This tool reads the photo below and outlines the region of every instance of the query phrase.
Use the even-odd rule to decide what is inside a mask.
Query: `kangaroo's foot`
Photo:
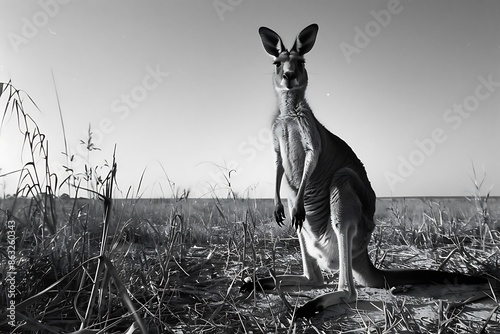
[[[306,303],[302,306],[297,309],[295,313],[295,319],[302,318],[309,318],[321,312],[328,307],[344,303],[350,303],[355,301],[357,297],[356,292],[342,291],[337,291],[329,293],[317,297]]]
[[[277,284],[281,287],[289,287],[294,286],[299,287],[320,287],[324,285],[322,275],[315,279],[309,278],[303,275],[281,275],[274,277],[269,277],[260,279],[255,282],[251,281],[245,282],[240,288],[240,293],[256,291],[259,292],[273,290],[275,289]]]
[[[240,288],[240,292],[242,293],[246,293],[254,291],[259,292],[267,291],[275,289],[276,285],[274,280],[271,276],[266,278],[260,279],[255,282],[251,281],[251,280],[244,282],[244,283]]]

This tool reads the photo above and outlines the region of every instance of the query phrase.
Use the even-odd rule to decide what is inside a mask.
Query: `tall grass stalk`
[[[101,326],[108,322],[103,320],[109,317],[109,311],[102,308],[106,305],[104,297],[112,295],[110,277],[118,288],[120,297],[136,321],[133,326],[139,328],[142,333],[146,333],[146,329],[136,310],[118,273],[110,261],[108,239],[110,222],[112,215],[112,195],[116,172],[115,155],[108,175],[103,180],[94,169],[95,181],[87,190],[104,200],[104,212],[100,251],[98,257],[92,257],[91,241],[85,231],[88,224],[89,211],[82,207],[78,207],[78,199],[74,197],[68,223],[60,226],[59,202],[55,194],[62,185],[58,181],[58,175],[51,172],[50,155],[48,139],[25,107],[25,101],[30,102],[37,112],[41,112],[28,94],[15,88],[10,81],[0,84],[0,97],[5,97],[5,107],[0,126],[0,133],[7,120],[14,117],[17,121],[17,127],[23,138],[23,146],[21,155],[27,159],[19,170],[0,175],[0,177],[17,173],[19,175],[17,189],[10,208],[5,211],[7,220],[15,220],[19,226],[25,225],[23,229],[19,228],[17,232],[22,232],[22,237],[15,243],[20,252],[31,249],[30,256],[31,268],[25,271],[19,266],[24,266],[24,256],[19,257],[17,265],[20,271],[16,277],[22,282],[32,279],[37,281],[36,272],[30,273],[30,269],[35,270],[41,265],[51,268],[50,273],[55,276],[55,283],[51,283],[48,288],[38,291],[37,285],[27,281],[18,287],[23,300],[16,307],[17,318],[25,323],[19,329],[56,333],[61,331],[53,324],[43,324],[31,313],[39,307],[41,301],[49,299],[53,292],[52,288],[57,287],[61,298],[70,289],[74,289],[72,282],[79,282],[80,291],[75,297],[74,304],[78,305],[86,282],[86,277],[92,270],[92,261],[98,262],[86,314],[82,318],[81,330],[87,330],[90,323],[97,319]],[[73,229],[80,222],[84,228],[82,238],[72,239],[77,235]],[[70,187],[75,185],[75,174],[71,174],[62,181]],[[17,207],[27,202],[22,198],[28,198],[27,210],[18,211]],[[99,305],[97,317],[92,316],[95,305]],[[24,212],[26,217],[20,217],[17,212]],[[82,213],[87,217],[83,220],[78,219]],[[36,247],[25,247],[32,242]],[[78,194],[80,187],[76,186],[75,193]],[[79,244],[81,251],[75,252]],[[50,262],[42,263],[41,260],[46,259]],[[86,249],[89,259],[85,260]]]
[[[467,199],[474,204],[479,218],[479,229],[482,241],[483,241],[483,250],[486,249],[486,244],[487,240],[490,242],[494,240],[491,230],[491,220],[489,207],[488,202],[490,198],[491,191],[493,186],[483,195],[483,190],[482,190],[486,176],[485,171],[480,179],[479,178],[473,163],[472,164],[472,170],[473,174],[471,178],[474,187],[472,196]]]

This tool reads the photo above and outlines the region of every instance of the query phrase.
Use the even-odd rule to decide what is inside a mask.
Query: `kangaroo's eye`
[[[277,61],[276,61],[273,63],[276,67],[276,69],[279,69],[281,66],[281,62]]]
[[[305,65],[305,61],[303,60],[299,60],[298,63],[299,66],[304,67]]]

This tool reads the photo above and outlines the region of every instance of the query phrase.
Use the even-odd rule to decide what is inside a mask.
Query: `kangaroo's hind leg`
[[[337,239],[338,257],[339,281],[337,291],[325,294],[317,297],[305,304],[297,310],[296,317],[309,317],[322,310],[330,306],[342,303],[349,303],[355,301],[357,297],[353,276],[352,264],[353,252],[353,242],[357,241],[358,231],[363,218],[362,211],[362,203],[359,197],[359,180],[357,175],[348,169],[343,169],[336,173],[333,179],[330,189],[330,197],[331,223]],[[338,259],[331,259],[334,261]]]
[[[259,279],[255,284],[255,288],[258,290],[271,290],[275,288],[277,283],[279,286],[314,287],[320,287],[324,285],[323,275],[319,266],[315,258],[312,257],[307,251],[306,243],[303,232],[298,232],[298,236],[300,247],[302,261],[303,273],[302,275],[278,275],[274,278],[270,277]],[[239,290],[243,292],[248,292],[253,290],[254,286],[254,282],[246,282]],[[291,218],[293,205],[296,200],[288,198],[289,212]],[[303,224],[308,224],[307,217]]]

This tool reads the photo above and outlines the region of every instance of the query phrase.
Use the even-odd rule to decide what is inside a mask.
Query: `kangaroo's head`
[[[278,34],[269,28],[262,27],[258,30],[264,47],[267,53],[272,56],[274,60],[275,70],[273,77],[273,82],[276,90],[280,91],[295,90],[300,89],[305,90],[308,80],[307,72],[305,68],[305,64],[304,55],[311,50],[315,42],[317,34],[319,28],[317,24],[311,24],[299,33],[291,50],[287,50],[284,46],[282,40]]]

